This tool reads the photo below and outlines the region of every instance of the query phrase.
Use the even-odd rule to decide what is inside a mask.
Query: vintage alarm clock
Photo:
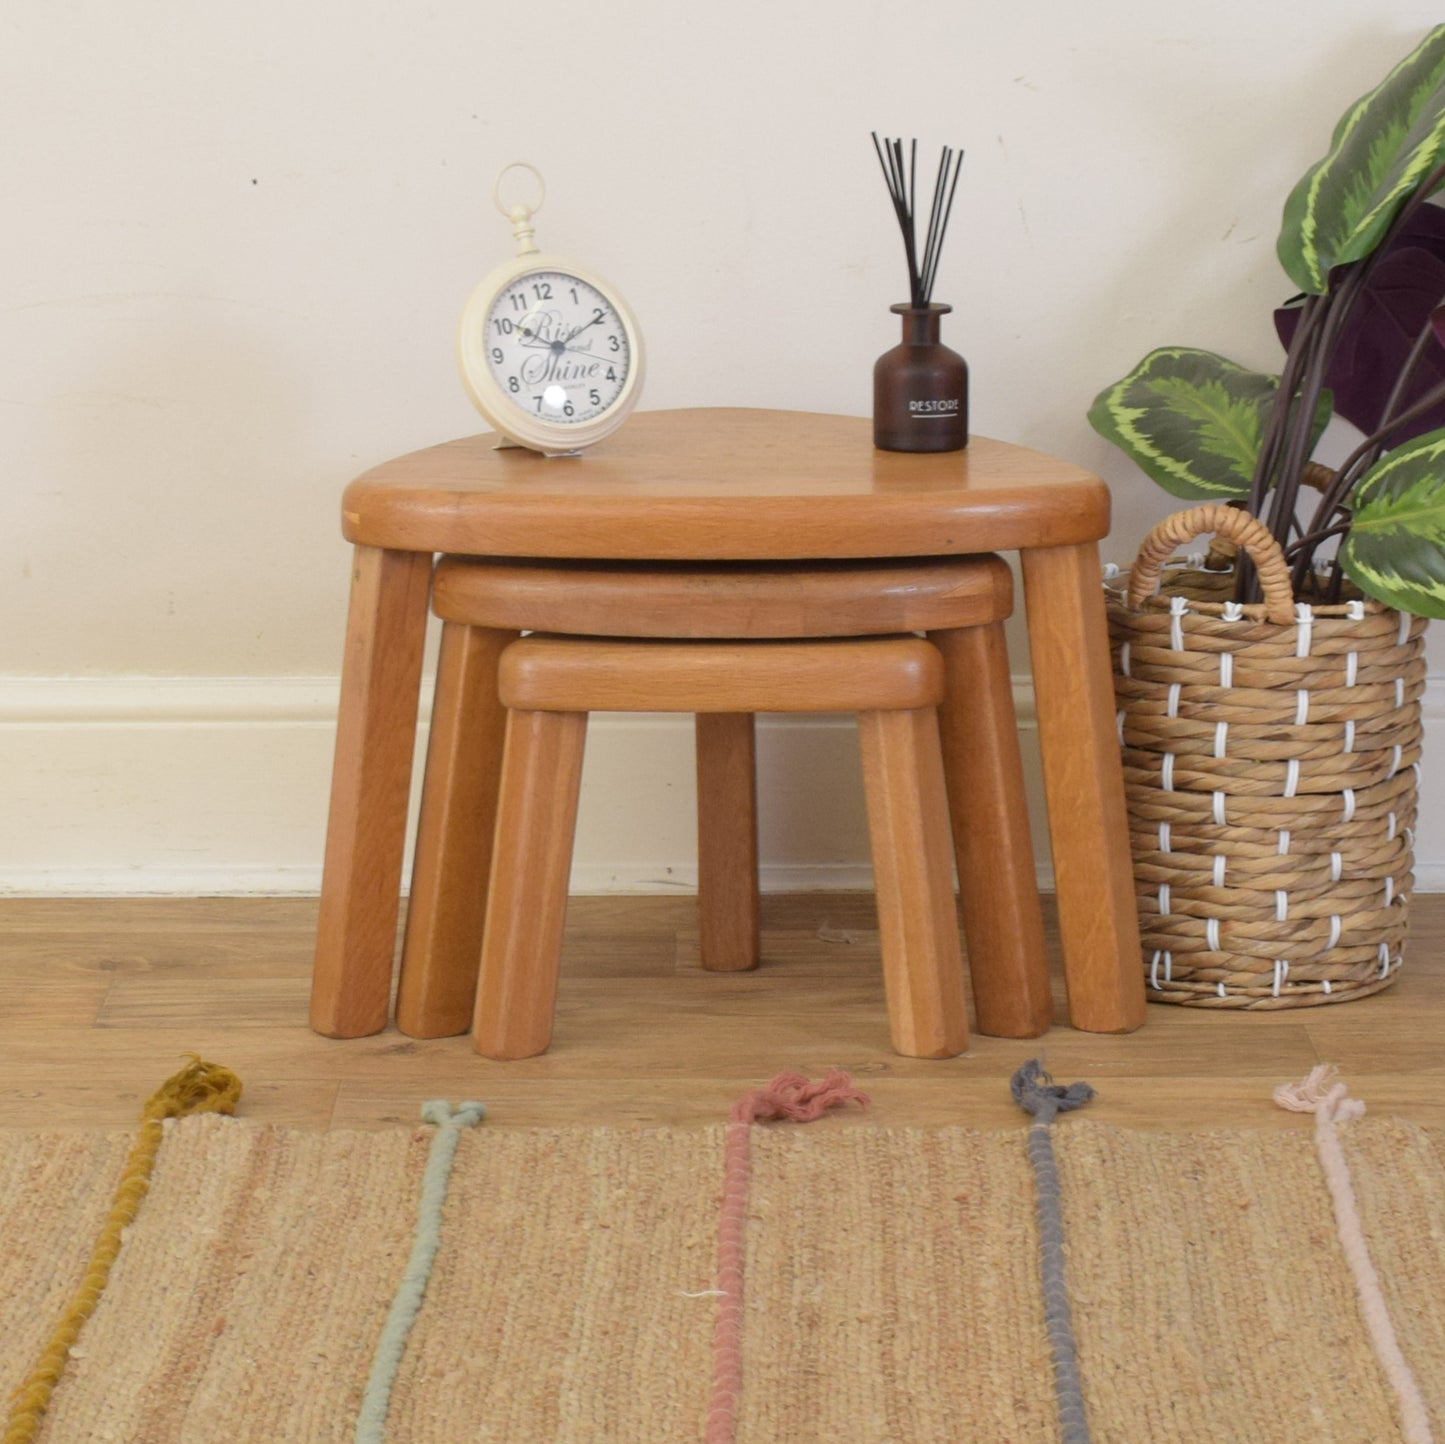
[[[477,408],[507,442],[554,455],[572,455],[608,436],[627,418],[640,396],[644,367],[642,336],[631,311],[618,291],[598,274],[536,247],[532,222],[545,197],[545,185],[534,167],[519,162],[502,170],[494,196],[498,209],[511,221],[518,248],[516,256],[490,273],[478,285],[464,307],[458,331],[458,357],[464,385]],[[515,170],[531,171],[539,190],[534,204],[504,204],[502,181]]]

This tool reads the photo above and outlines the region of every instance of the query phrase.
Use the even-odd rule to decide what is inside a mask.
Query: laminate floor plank
[[[243,1076],[247,1116],[296,1126],[369,1128],[414,1122],[427,1098],[477,1098],[489,1104],[489,1126],[622,1125],[672,1126],[719,1121],[736,1095],[786,1067],[813,1074],[843,1066],[874,1099],[871,1121],[901,1126],[1014,1127],[1023,1120],[1008,1097],[1007,1078],[1022,1061],[1038,1054],[1060,1080],[1087,1079],[1098,1089],[1095,1118],[1142,1128],[1309,1126],[1272,1106],[1272,1088],[1322,1062],[1336,1063],[1371,1110],[1445,1128],[1445,896],[1416,896],[1405,970],[1395,988],[1357,1003],[1249,1014],[1151,1005],[1145,1028],[1124,1038],[1078,1033],[1061,1022],[1037,1041],[974,1037],[967,1056],[942,1062],[899,1058],[889,1048],[872,897],[862,894],[807,894],[763,899],[763,965],[751,973],[706,973],[698,963],[695,903],[688,895],[578,897],[569,905],[555,1045],[542,1057],[502,1065],[477,1057],[466,1038],[418,1041],[393,1031],[342,1042],[313,1035],[304,1021],[317,907],[314,899],[0,899],[0,1127],[131,1127],[144,1097],[192,1051],[226,1064]],[[1058,1019],[1065,1017],[1056,923],[1047,909]]]

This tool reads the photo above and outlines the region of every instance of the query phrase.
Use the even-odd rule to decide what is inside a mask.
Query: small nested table
[[[343,531],[355,554],[312,997],[311,1026],[329,1036],[350,1037],[381,1031],[388,1022],[424,640],[435,554],[577,562],[798,564],[1020,553],[1071,1022],[1088,1031],[1125,1032],[1142,1024],[1145,1004],[1097,543],[1109,529],[1109,495],[1102,481],[1076,466],[1035,451],[977,437],[964,452],[924,455],[876,451],[867,418],[738,409],[640,413],[607,442],[577,459],[548,459],[477,435],[387,461],[351,483],[343,497]],[[998,852],[1001,866],[1017,866],[1017,838]],[[984,887],[989,851],[983,848],[972,887]],[[518,629],[547,627],[541,612]]]

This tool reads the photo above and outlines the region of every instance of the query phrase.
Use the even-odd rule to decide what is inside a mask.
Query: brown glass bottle
[[[968,440],[968,367],[962,356],[940,343],[940,318],[953,308],[939,302],[922,308],[900,302],[889,309],[902,317],[902,343],[879,357],[874,369],[874,444],[880,449],[908,452],[945,452],[966,448]]]

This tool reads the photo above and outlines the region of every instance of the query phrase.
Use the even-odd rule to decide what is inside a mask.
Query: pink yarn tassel
[[[867,1107],[869,1097],[853,1088],[850,1075],[834,1068],[817,1084],[796,1073],[780,1073],[766,1087],[748,1091],[731,1107],[726,1135],[723,1199],[719,1226],[716,1288],[720,1297],[713,1342],[714,1362],[713,1388],[707,1417],[706,1444],[733,1444],[742,1384],[743,1283],[750,1162],[750,1135],[752,1123],[781,1120],[809,1123],[831,1109],[853,1103]]]
[[[1340,1242],[1354,1275],[1361,1309],[1379,1361],[1397,1396],[1406,1444],[1432,1444],[1433,1435],[1424,1400],[1396,1336],[1357,1209],[1349,1167],[1338,1134],[1336,1123],[1356,1119],[1366,1112],[1363,1101],[1349,1097],[1345,1083],[1337,1081],[1337,1069],[1328,1064],[1317,1066],[1302,1082],[1278,1086],[1273,1097],[1279,1107],[1316,1114],[1315,1143],[1332,1197]]]

